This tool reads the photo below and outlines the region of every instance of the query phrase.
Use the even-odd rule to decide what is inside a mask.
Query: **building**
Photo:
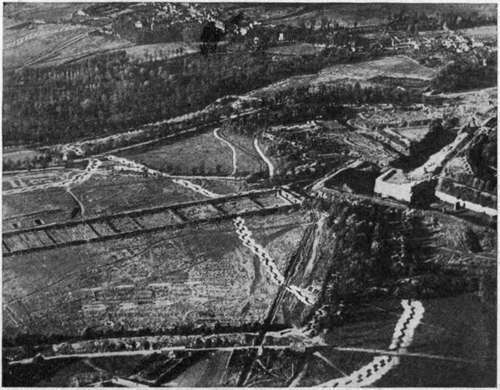
[[[376,178],[375,183],[374,192],[384,198],[391,198],[412,204],[426,204],[432,197],[432,180],[428,179],[418,180],[411,180],[399,169],[391,168]]]

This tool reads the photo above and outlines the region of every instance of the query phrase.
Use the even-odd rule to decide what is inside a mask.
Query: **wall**
[[[468,201],[462,200],[454,196],[445,193],[441,191],[436,191],[435,196],[443,201],[455,205],[458,201],[461,206],[473,211],[480,213],[484,213],[491,216],[497,216],[497,210],[474,203]]]

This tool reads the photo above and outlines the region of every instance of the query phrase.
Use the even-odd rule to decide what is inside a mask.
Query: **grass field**
[[[264,246],[268,249],[269,253],[282,273],[284,273],[291,256],[296,249],[305,229],[311,221],[305,213],[299,212],[288,215],[284,214],[273,216],[269,216],[265,218],[260,217],[246,218],[248,229],[253,232],[253,236],[256,242]]]
[[[108,323],[121,324],[127,328],[148,327],[154,329],[179,323],[212,322],[216,320],[237,324],[241,322],[262,320],[278,287],[270,282],[250,251],[241,244],[235,233],[232,221],[222,223],[175,231],[168,231],[103,243],[77,246],[6,258],[3,263],[3,294],[5,306],[4,319],[4,333],[9,334],[24,329],[36,333],[78,333],[88,326],[101,327]],[[253,217],[249,225],[260,230],[256,238],[271,252],[289,253],[297,245],[291,225],[300,224],[302,217],[300,212],[283,216]],[[276,262],[282,267],[288,256],[282,255]],[[266,238],[260,235],[266,233]]]
[[[4,17],[6,17],[20,21],[37,19],[44,20],[47,22],[53,22],[69,20],[73,12],[83,8],[81,4],[77,3],[72,3],[66,2],[62,3],[15,3],[11,2],[4,5]]]
[[[316,55],[323,49],[312,44],[306,43],[299,43],[297,44],[282,46],[273,47],[268,49],[267,52],[272,54],[293,55],[297,56],[308,55]]]
[[[42,224],[54,222],[69,219],[72,211],[76,204],[64,188],[50,188],[52,189],[41,190],[10,195],[4,195],[2,201],[3,213],[2,211],[3,226],[4,230],[10,230],[37,225],[37,220]]]
[[[114,173],[106,176],[95,176],[73,189],[73,193],[77,196],[84,206],[86,216],[106,214],[110,214],[129,209],[137,209],[204,199],[205,197],[181,186],[172,182],[170,179],[158,177],[146,177],[140,174]]]
[[[142,152],[136,152],[124,153],[123,157],[133,160],[151,167],[171,174],[186,175],[228,175],[233,171],[232,160],[232,153],[229,147],[214,137],[212,133],[206,133],[168,144],[164,144]]]
[[[30,160],[42,155],[42,154],[35,150],[31,150],[23,149],[25,150],[21,150],[9,152],[3,152],[2,157],[2,159],[5,163],[5,161],[16,162],[21,162],[27,159]]]
[[[181,54],[175,53],[175,51],[182,48],[183,50],[182,55],[195,53],[199,51],[198,46],[187,42],[167,42],[163,43],[159,43],[142,45],[131,46],[125,50],[128,55],[133,59],[142,60],[146,59],[147,55],[151,55],[153,59],[157,57],[162,59],[169,58],[180,55]]]
[[[258,97],[265,96],[270,93],[274,93],[278,91],[284,91],[293,88],[334,83],[345,79],[362,82],[366,82],[375,77],[388,77],[398,79],[412,78],[424,81],[430,81],[436,74],[439,69],[428,68],[420,64],[416,61],[406,56],[393,56],[379,59],[351,64],[343,64],[335,65],[322,69],[319,73],[291,77],[281,81],[253,91],[249,93],[249,96]]]
[[[49,23],[45,24],[36,24],[29,28],[6,30],[4,37],[3,55],[5,68],[13,68],[28,65],[38,66],[43,65],[55,65],[101,51],[121,48],[132,45],[129,41],[97,35],[88,36],[94,29],[88,26],[67,24]]]
[[[406,56],[392,56],[370,61],[362,62],[354,64],[348,64],[336,65],[322,70],[318,75],[316,82],[327,82],[345,78],[367,80],[379,76],[383,76],[397,78],[413,78],[427,80],[431,79],[436,75],[436,70],[423,66],[416,61]]]
[[[237,132],[230,129],[225,129],[220,131],[220,135],[222,136],[235,147],[237,163],[237,169],[236,171],[238,175],[245,176],[249,174],[263,171],[267,169],[261,158],[255,150],[253,142],[254,141],[253,137],[238,134]]]
[[[492,40],[497,41],[497,35],[498,31],[496,26],[491,25],[489,26],[483,26],[461,30],[459,31],[466,36],[472,37],[472,38],[480,40]]]

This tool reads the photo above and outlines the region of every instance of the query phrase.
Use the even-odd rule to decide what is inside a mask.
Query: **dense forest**
[[[318,56],[282,57],[272,60],[269,55],[262,52],[254,53],[243,52],[227,53],[218,53],[208,56],[196,54],[167,60],[139,62],[130,60],[123,51],[90,58],[83,62],[50,69],[26,68],[5,73],[3,117],[4,145],[37,144],[51,144],[121,132],[142,124],[180,115],[200,109],[224,95],[243,93],[295,74],[312,73],[335,62],[366,59],[367,54],[348,54],[344,57]]]

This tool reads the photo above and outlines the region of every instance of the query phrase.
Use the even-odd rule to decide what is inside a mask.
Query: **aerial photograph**
[[[259,2],[107,2],[3,2],[2,178],[2,387],[356,387],[497,387],[497,3]]]

